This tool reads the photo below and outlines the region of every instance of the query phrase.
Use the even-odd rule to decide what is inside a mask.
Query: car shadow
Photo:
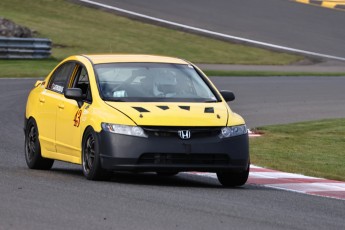
[[[145,185],[158,186],[163,186],[184,187],[188,187],[211,188],[222,188],[222,187],[217,180],[210,178],[198,177],[194,176],[190,176],[184,173],[180,173],[174,176],[161,176],[154,173],[134,173],[116,172],[112,174],[110,181],[118,183],[127,184]]]
[[[122,172],[111,172],[108,179],[99,182],[103,183],[115,183],[135,185],[157,186],[160,187],[162,186],[167,187],[181,187],[198,188],[221,189],[243,190],[250,189],[256,189],[258,187],[246,184],[245,186],[229,188],[224,187],[220,184],[216,178],[206,177],[204,176],[185,173],[180,173],[174,176],[162,176],[155,173],[144,173]],[[82,179],[86,180],[83,175],[81,169],[73,168],[62,168],[52,168],[51,171],[60,175],[69,175],[75,178]]]

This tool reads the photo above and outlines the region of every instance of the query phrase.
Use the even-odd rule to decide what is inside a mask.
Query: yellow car
[[[231,111],[227,103],[235,98],[233,93],[228,91],[218,91],[202,71],[190,62],[177,58],[146,55],[76,55],[65,59],[42,81],[37,82],[28,97],[25,118],[25,156],[28,167],[32,169],[50,169],[55,159],[82,165],[83,173],[88,180],[103,180],[113,171],[155,172],[160,175],[171,176],[184,171],[216,172],[221,184],[225,186],[240,186],[246,183],[250,166],[248,135],[245,122],[241,116]]]

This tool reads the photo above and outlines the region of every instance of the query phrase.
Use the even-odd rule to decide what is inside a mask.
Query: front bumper
[[[150,136],[146,138],[123,135],[102,131],[99,133],[100,147],[100,155],[102,168],[109,170],[120,171],[154,172],[159,171],[173,171],[177,172],[186,171],[200,171],[211,172],[228,171],[241,172],[247,170],[249,163],[249,145],[248,134],[222,139],[217,136],[193,138],[187,140],[183,140],[177,137],[162,137]]]

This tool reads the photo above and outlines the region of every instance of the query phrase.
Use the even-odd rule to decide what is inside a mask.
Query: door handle
[[[64,109],[64,104],[60,104],[59,103],[58,108],[63,109]]]
[[[43,98],[39,98],[39,100],[41,103],[45,103],[45,99]]]

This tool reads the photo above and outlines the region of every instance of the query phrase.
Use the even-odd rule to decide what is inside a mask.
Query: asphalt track
[[[227,89],[234,92],[237,99],[232,103],[230,103],[232,109],[245,117],[248,127],[252,128],[265,125],[289,123],[330,118],[343,118],[345,115],[345,108],[344,104],[345,100],[344,88],[345,84],[345,77],[268,77],[264,78],[260,77],[242,77],[238,78],[226,77],[213,77],[212,79],[219,89]]]
[[[23,132],[23,117],[27,95],[35,80],[30,79],[0,79],[0,131],[2,135],[0,141],[0,229],[151,229],[300,229],[344,229],[345,201],[319,197],[271,189],[251,184],[235,189],[223,189],[216,179],[183,174],[172,178],[161,178],[153,174],[114,174],[112,180],[107,182],[92,182],[84,179],[80,166],[57,162],[51,171],[38,171],[26,169],[23,148],[24,137]],[[317,118],[335,117],[343,115],[344,110],[338,111],[339,103],[345,99],[339,91],[345,84],[345,78],[341,77],[332,79],[320,77],[280,78],[244,78],[212,78],[216,85],[235,91],[237,98],[232,107],[250,120],[253,125],[257,125],[272,121],[282,122],[289,117],[314,107],[313,113],[317,113],[317,103],[320,107],[333,105],[333,115],[320,113]],[[280,104],[280,115],[275,114],[266,121],[261,121],[258,117],[269,115],[276,104]],[[311,95],[301,99],[302,93]],[[299,100],[302,106],[295,107]],[[278,88],[282,83],[285,89]],[[308,115],[300,120],[308,119]],[[257,116],[251,117],[255,112]]]
[[[54,166],[52,170],[47,172],[28,170],[25,164],[23,150],[24,135],[22,130],[26,96],[34,80],[12,80],[0,79],[0,131],[2,135],[0,142],[0,229],[161,229],[344,229],[345,201],[330,199],[271,189],[251,184],[235,189],[223,189],[215,179],[183,174],[170,178],[161,178],[151,174],[114,174],[112,180],[107,182],[91,182],[84,179],[79,166],[58,162]],[[155,0],[145,1],[110,1],[103,0],[131,10],[216,31],[286,46],[338,56],[345,57],[343,21],[345,13],[295,3],[286,0],[244,1],[228,1],[224,0],[212,1],[200,0],[180,1]],[[300,77],[296,78],[240,78],[212,78],[220,88],[234,90],[238,100],[231,103],[232,108],[246,118],[249,127],[270,124],[338,117],[344,117],[344,93],[345,78]]]
[[[132,0],[95,0],[92,2],[98,2],[127,10],[170,21],[221,33],[262,42],[329,55],[345,58],[345,48],[344,44],[345,34],[344,24],[345,16],[345,12],[331,9],[302,4],[287,0],[267,0],[263,1],[251,0],[215,0],[211,1],[207,0],[177,0],[173,1],[167,0],[144,0],[140,1]]]

